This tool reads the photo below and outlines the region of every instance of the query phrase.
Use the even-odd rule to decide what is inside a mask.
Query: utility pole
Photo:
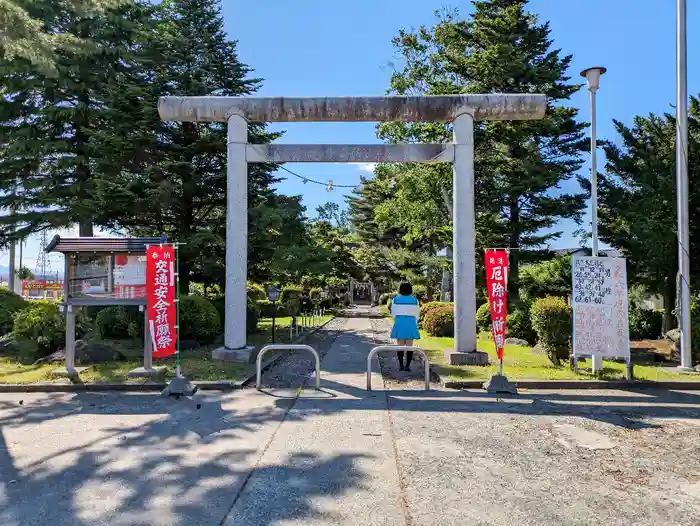
[[[688,194],[688,125],[687,102],[687,21],[686,0],[677,0],[677,25],[676,29],[677,45],[677,89],[676,112],[676,166],[678,233],[678,288],[680,312],[679,321],[680,334],[681,370],[692,371],[690,301],[689,215]]]

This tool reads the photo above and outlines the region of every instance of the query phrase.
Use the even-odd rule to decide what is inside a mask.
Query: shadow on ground
[[[77,526],[97,524],[219,524],[231,509],[260,453],[256,443],[248,443],[251,447],[242,447],[240,440],[271,424],[273,429],[281,422],[292,401],[281,401],[281,409],[261,410],[244,413],[224,409],[216,396],[198,401],[168,399],[149,394],[127,395],[105,395],[81,393],[52,401],[47,397],[36,402],[0,401],[0,524],[7,526],[61,524]],[[354,464],[360,455],[341,455],[323,459],[312,454],[290,455],[282,464],[261,466],[255,473],[289,481],[287,496],[295,505],[282,519],[313,517],[316,512],[310,500],[320,492],[331,497],[360,486],[364,475]],[[298,481],[332,478],[333,485],[319,488]],[[50,428],[57,433],[53,436],[42,436],[42,430]],[[12,459],[11,450],[20,450],[19,459]],[[112,424],[98,428],[107,416]],[[6,442],[11,435],[14,443]]]

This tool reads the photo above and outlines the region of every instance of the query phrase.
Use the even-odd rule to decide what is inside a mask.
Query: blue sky
[[[456,7],[466,16],[472,8],[469,1],[385,0],[355,0],[351,2],[332,2],[317,0],[261,0],[254,2],[223,0],[225,28],[231,38],[239,40],[239,58],[255,70],[254,75],[264,78],[260,96],[313,96],[380,95],[386,91],[391,72],[390,61],[397,61],[390,41],[400,29],[433,23],[435,10],[445,6]],[[603,78],[598,97],[599,138],[613,137],[612,118],[630,122],[634,114],[673,111],[668,104],[675,102],[675,2],[647,0],[531,0],[530,9],[544,21],[550,20],[554,45],[573,57],[570,75],[578,79],[578,72],[587,67],[601,65],[609,69]],[[286,131],[282,143],[377,143],[374,123],[284,123],[271,128]],[[289,164],[289,168],[302,175],[324,181],[332,180],[337,184],[356,185],[366,166],[340,164]],[[325,187],[303,182],[291,177],[278,186],[286,194],[302,195],[309,214],[313,216],[315,207],[330,200],[343,203],[349,188],[327,192]],[[700,93],[700,2],[688,1],[689,94]],[[571,104],[581,109],[580,119],[589,120],[588,95],[585,89],[573,97]],[[34,268],[39,246],[37,239],[29,239],[25,251],[25,265]],[[555,247],[577,245],[571,234],[573,225],[563,224],[565,234]],[[0,265],[7,265],[7,252],[0,255]],[[56,259],[53,266],[58,268],[61,259]]]

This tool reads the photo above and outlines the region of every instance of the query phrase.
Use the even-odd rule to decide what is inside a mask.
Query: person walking
[[[411,283],[406,282],[402,282],[399,288],[399,295],[392,300],[391,311],[394,321],[391,337],[396,340],[398,345],[407,346],[413,346],[413,340],[420,339],[420,335],[417,324],[420,309],[418,300],[412,295],[413,291]],[[401,371],[410,371],[410,366],[413,356],[413,351],[396,351]],[[404,364],[404,353],[406,359]]]

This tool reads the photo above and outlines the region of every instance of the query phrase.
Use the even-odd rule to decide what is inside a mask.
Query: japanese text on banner
[[[174,271],[175,259],[174,246],[150,246],[147,252],[147,270],[146,274],[148,301],[148,321],[153,349],[152,353],[153,357],[167,357],[176,353],[177,332],[176,325],[176,288]]]
[[[485,254],[485,261],[488,298],[490,308],[492,323],[492,332],[498,356],[502,361],[503,355],[506,327],[507,305],[507,288],[508,254],[506,250],[487,250]]]

